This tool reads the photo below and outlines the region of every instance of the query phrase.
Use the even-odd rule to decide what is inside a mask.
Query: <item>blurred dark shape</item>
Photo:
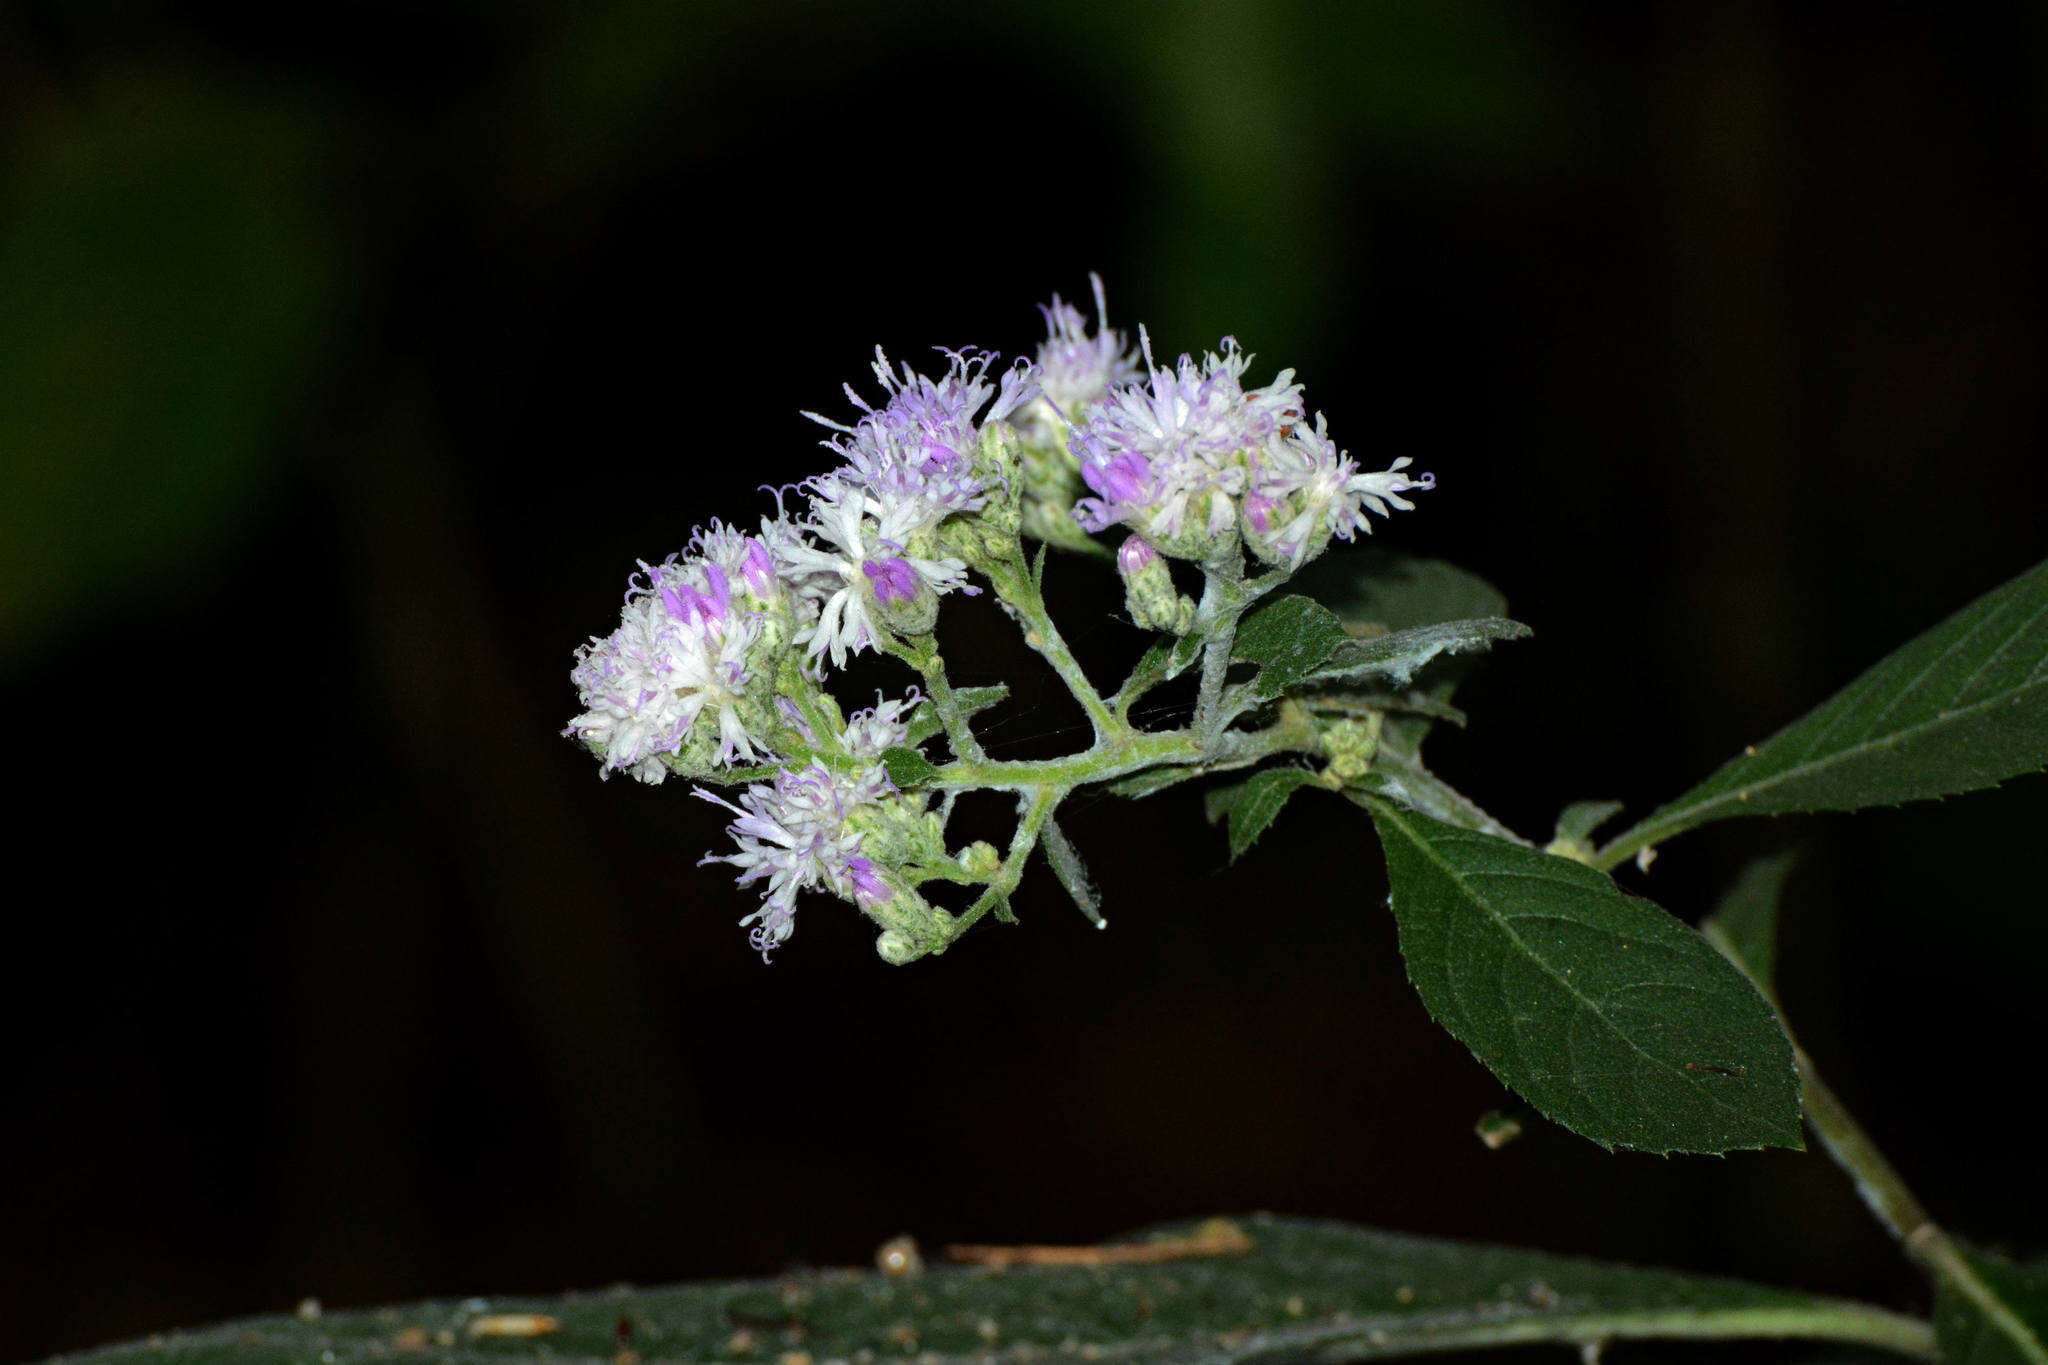
[[[1504,1094],[1421,1010],[1401,973],[1378,861],[1355,810],[1303,798],[1236,869],[1205,841],[1198,790],[1077,807],[1069,819],[1115,927],[1097,935],[1035,874],[1013,927],[981,928],[944,959],[892,972],[853,917],[821,902],[770,968],[735,926],[750,900],[695,860],[721,838],[717,814],[679,789],[607,782],[563,739],[571,648],[610,625],[632,561],[668,554],[706,517],[747,519],[820,458],[799,408],[835,411],[875,346],[1032,345],[1036,302],[1104,272],[1115,322],[1145,320],[1164,355],[1236,334],[1266,367],[1293,366],[1361,461],[1413,455],[1440,487],[1380,541],[1483,572],[1538,631],[1474,676],[1471,730],[1432,741],[1444,772],[1538,835],[1568,799],[1617,796],[1639,813],[2048,548],[2044,542],[2041,35],[2032,11],[1487,6],[753,5],[642,2],[533,9],[479,4],[314,11],[161,4],[0,9],[0,655],[17,728],[12,1052],[0,1219],[0,1353],[14,1359],[320,1297],[330,1305],[858,1263],[906,1228],[925,1242],[1085,1242],[1155,1219],[1263,1208],[1739,1273],[1911,1303],[1914,1280],[1824,1162],[1782,1154],[1697,1163],[1610,1157],[1543,1125],[1496,1154],[1468,1134]],[[2048,782],[1932,807],[1800,824],[1815,852],[1785,933],[1783,992],[1804,1039],[1942,1218],[2016,1250],[2041,1249],[2048,1185],[2030,1150],[1995,1137],[2010,1063],[1981,1039],[2038,1033],[2036,872],[2027,858]],[[966,611],[948,650],[1018,684],[989,738],[1020,753],[1056,750],[1079,722],[991,612]],[[1790,832],[1763,823],[1710,830],[1667,849],[1645,889],[1696,917],[1743,856]],[[1108,575],[1061,562],[1050,585],[1084,659],[1107,678],[1138,649]]]

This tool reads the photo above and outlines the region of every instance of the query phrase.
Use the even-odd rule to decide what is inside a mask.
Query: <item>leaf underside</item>
[[[1582,865],[1372,800],[1369,806],[1386,850],[1392,904],[1408,972],[1432,1015],[1502,1080],[1548,1117],[1603,1146],[1662,1153],[1802,1146],[1798,1089],[1789,1042],[1757,987],[1695,932],[1647,900],[1623,894],[1606,875]]]
[[[1726,765],[1697,787],[1649,816],[1634,831],[1646,842],[1729,816],[1855,809],[1959,794],[2048,766],[2048,561],[1978,599],[1890,655],[1817,709]]]
[[[168,1334],[67,1358],[96,1365],[282,1365],[286,1362],[516,1362],[613,1359],[629,1348],[643,1365],[722,1360],[775,1360],[800,1350],[811,1360],[916,1359],[931,1365],[1033,1358],[1052,1361],[1104,1359],[1232,1365],[1300,1359],[1340,1361],[1469,1347],[1659,1336],[1800,1336],[1824,1323],[1834,1338],[1925,1353],[1927,1325],[1873,1308],[1760,1286],[1520,1250],[1402,1236],[1330,1223],[1255,1216],[1237,1221],[1253,1245],[1245,1254],[1094,1267],[936,1268],[906,1279],[853,1270],[790,1273],[777,1279],[614,1290],[560,1297],[431,1302],[303,1319],[281,1315]],[[548,1314],[560,1328],[539,1337],[471,1337],[470,1327],[485,1315]]]

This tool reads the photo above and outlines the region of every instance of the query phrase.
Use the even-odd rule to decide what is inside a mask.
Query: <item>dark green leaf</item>
[[[1354,633],[1371,627],[1395,632],[1449,621],[1507,616],[1508,601],[1487,582],[1447,562],[1412,558],[1370,547],[1327,554],[1295,579],[1295,585],[1332,608]],[[1420,671],[1414,692],[1445,704],[1478,660],[1478,655],[1444,655]],[[1415,758],[1434,721],[1425,714],[1390,715],[1382,737],[1382,745]]]
[[[1169,677],[1174,642],[1159,639],[1151,645],[1133,668],[1118,692],[1115,702],[1119,715],[1128,715],[1130,708],[1137,700]]]
[[[1277,816],[1293,793],[1302,786],[1319,782],[1318,774],[1304,768],[1284,767],[1261,771],[1244,782],[1209,793],[1205,799],[1205,812],[1211,824],[1228,817],[1230,860],[1234,862],[1245,853]]]
[[[1616,840],[1616,858],[1701,824],[1730,816],[1851,809],[1931,798],[1969,791],[2048,766],[2048,562],[1985,595],[1889,656],[1814,711],[1741,756]]]
[[[1294,681],[1325,682],[1355,682],[1376,677],[1389,679],[1397,686],[1407,686],[1418,671],[1441,655],[1488,649],[1497,640],[1525,638],[1532,633],[1526,625],[1503,618],[1480,618],[1419,627],[1355,640],[1348,638],[1329,651],[1322,662]]]
[[[1757,987],[1689,928],[1648,901],[1622,894],[1608,877],[1586,866],[1374,801],[1369,806],[1386,848],[1392,904],[1409,973],[1431,1014],[1503,1080],[1546,1116],[1606,1147],[1705,1153],[1770,1146],[1801,1147],[1800,1106],[1790,1044]]]
[[[923,786],[936,776],[937,770],[918,750],[905,747],[892,747],[883,752],[882,761],[892,783],[901,791],[908,791]]]
[[[1348,626],[1371,624],[1395,631],[1461,619],[1507,616],[1507,599],[1483,579],[1445,561],[1409,557],[1370,546],[1326,555],[1294,578],[1295,587],[1326,605]]]
[[[973,716],[998,704],[1008,696],[1008,688],[1003,683],[992,686],[955,689],[954,695],[964,718],[971,720]],[[907,745],[915,746],[942,733],[943,722],[935,705],[928,700],[913,713],[908,729]]]
[[[1984,1254],[1964,1250],[1960,1252],[1995,1302],[1987,1305],[1974,1300],[1946,1279],[1937,1293],[1934,1318],[1941,1359],[1951,1365],[2044,1365],[2048,1360],[2048,1263],[2020,1266]]]
[[[1359,805],[1370,808],[1369,794],[1384,798],[1454,826],[1477,831],[1523,845],[1527,844],[1464,794],[1432,773],[1418,758],[1391,750],[1385,743],[1383,727],[1381,749],[1374,757],[1372,770],[1350,785],[1345,793]]]
[[[1330,656],[1351,642],[1341,622],[1327,609],[1305,597],[1282,596],[1247,617],[1239,627],[1233,647],[1233,657],[1262,665],[1246,696],[1246,703],[1272,700],[1310,676]]]
[[[1774,994],[1778,915],[1784,883],[1797,859],[1796,850],[1788,850],[1754,860],[1745,867],[1700,928],[1708,941],[1740,968],[1768,995]]]
[[[1723,1279],[1262,1215],[1209,1231],[1182,1226],[1139,1236],[1120,1246],[1251,1246],[1241,1252],[1097,1266],[988,1268],[933,1266],[920,1275],[899,1279],[870,1270],[801,1271],[773,1279],[603,1291],[564,1297],[442,1301],[302,1318],[285,1314],[170,1334],[67,1358],[97,1365],[269,1365],[388,1365],[404,1351],[456,1365],[527,1365],[547,1360],[608,1361],[628,1347],[647,1365],[776,1358],[799,1348],[813,1360],[919,1359],[933,1365],[1023,1359],[1248,1365],[1285,1359],[1336,1362],[1478,1347],[1670,1337],[1714,1339],[1809,1336],[1921,1355],[1932,1348],[1928,1324],[1883,1309]],[[538,1337],[471,1336],[479,1319],[516,1314],[553,1317],[558,1329]]]

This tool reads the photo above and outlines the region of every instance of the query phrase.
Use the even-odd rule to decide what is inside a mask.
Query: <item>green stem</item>
[[[955,941],[978,920],[1006,901],[1019,884],[1030,855],[1035,848],[1042,828],[1071,787],[1048,784],[1026,790],[1020,800],[1018,823],[1002,866],[981,897],[953,921],[947,942]]]
[[[1591,865],[1602,871],[1611,871],[1646,848],[1650,848],[1663,838],[1683,832],[1690,826],[1680,821],[1665,821],[1657,824],[1643,823],[1632,827],[1616,837],[1594,855]]]
[[[1225,572],[1205,563],[1203,570],[1205,583],[1203,596],[1197,607],[1191,632],[1204,638],[1200,682],[1193,727],[1197,734],[1212,737],[1219,734],[1227,720],[1223,706],[1224,685],[1232,655],[1237,624],[1247,599],[1241,591],[1233,568]],[[1230,557],[1238,556],[1234,546]]]
[[[1806,1121],[1835,1163],[1850,1175],[1866,1205],[1914,1261],[1971,1301],[1988,1322],[2010,1340],[2023,1360],[2048,1365],[2048,1347],[1983,1280],[1951,1236],[1933,1221],[1900,1174],[1822,1080],[1809,1055],[1795,1047],[1795,1064],[1800,1078]]]
[[[989,574],[998,596],[1014,612],[1024,626],[1025,642],[1050,664],[1088,716],[1096,734],[1098,746],[1129,730],[1095,689],[1046,610],[1038,578],[1020,559]]]
[[[974,735],[947,676],[943,659],[933,646],[925,650],[920,670],[940,719],[950,747],[957,758],[982,761],[985,754],[978,740]]]

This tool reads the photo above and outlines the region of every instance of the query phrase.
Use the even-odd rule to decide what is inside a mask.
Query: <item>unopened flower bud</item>
[[[992,421],[982,429],[976,471],[982,480],[988,500],[979,515],[981,519],[1002,532],[1014,535],[1020,523],[1019,505],[1024,489],[1018,436],[1006,422]]]
[[[1327,726],[1321,736],[1323,748],[1329,759],[1329,773],[1345,783],[1366,775],[1377,752],[1384,714],[1374,710],[1361,719],[1341,719]]]
[[[1176,592],[1168,566],[1149,542],[1139,536],[1130,536],[1117,553],[1118,570],[1125,584],[1127,608],[1135,624],[1142,628],[1178,634],[1184,634],[1192,623],[1195,608],[1192,601]]]
[[[863,908],[883,929],[876,942],[877,954],[892,965],[903,965],[934,952],[942,951],[950,941],[953,916],[932,906],[914,888],[893,884],[891,898],[876,904],[863,904]]]
[[[900,557],[867,561],[862,566],[865,578],[865,591],[875,620],[891,632],[904,636],[926,635],[933,629],[939,609],[937,593],[918,574],[907,560]]]
[[[956,860],[963,873],[976,880],[985,881],[993,879],[1001,870],[1001,858],[994,846],[986,841],[977,841],[961,851]]]

